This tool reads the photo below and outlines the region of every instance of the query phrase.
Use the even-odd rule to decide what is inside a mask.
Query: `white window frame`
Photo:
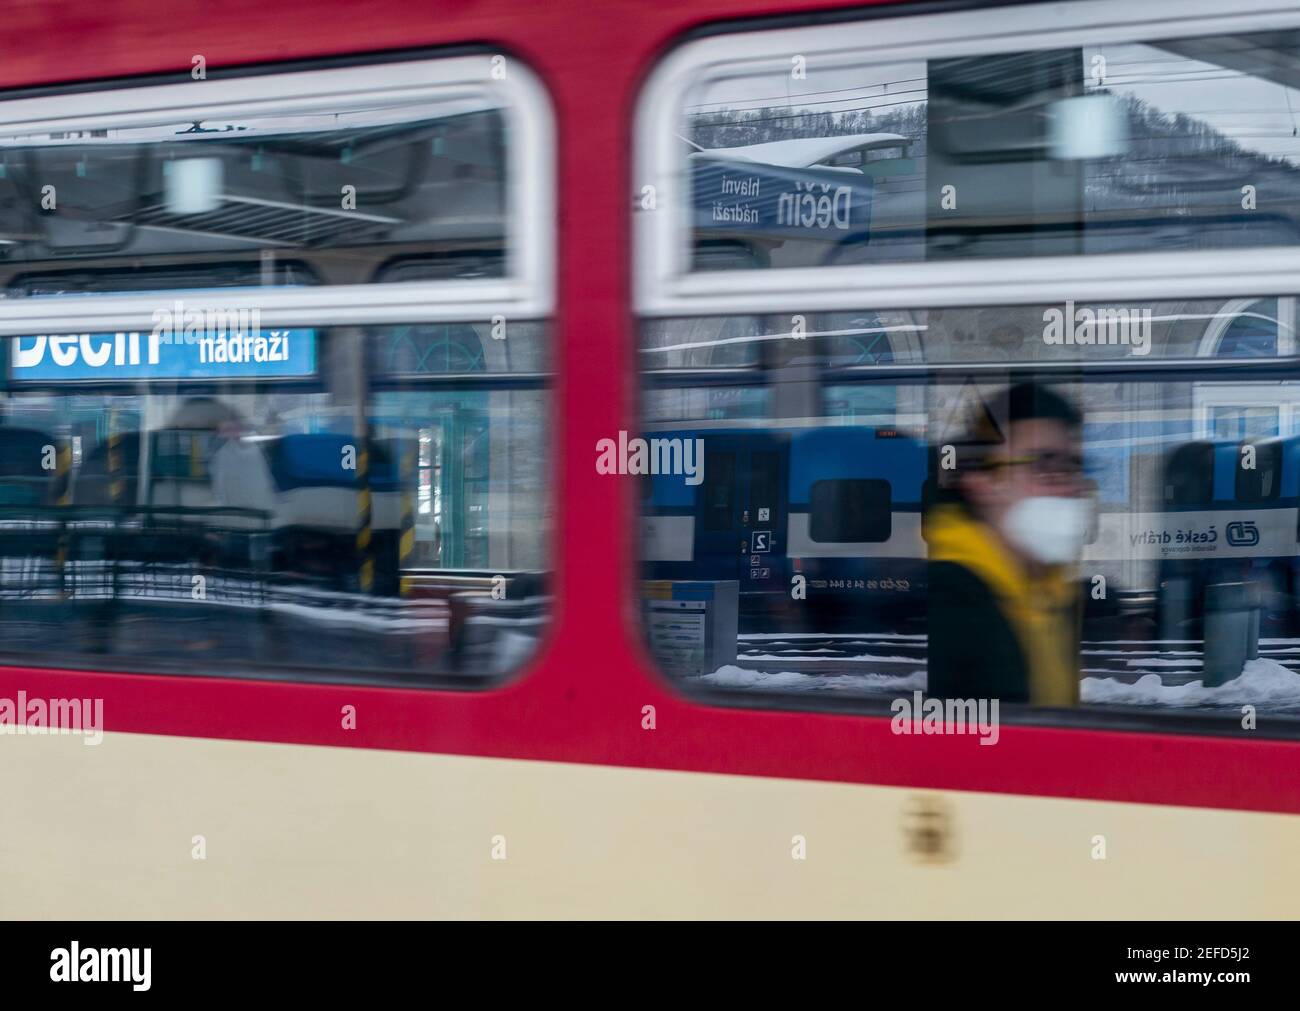
[[[548,318],[554,307],[554,131],[552,107],[540,79],[518,60],[510,60],[504,77],[494,72],[494,56],[485,54],[313,70],[260,73],[244,77],[123,88],[110,86],[72,93],[0,101],[0,138],[53,132],[130,127],[259,116],[431,104],[464,97],[487,98],[501,106],[506,126],[506,277],[485,279],[324,285],[302,288],[228,288],[210,294],[185,292],[187,309],[259,310],[262,326],[286,327],[433,322],[488,319],[500,315],[519,320]],[[160,297],[131,294],[0,300],[0,335],[151,330]]]
[[[1295,434],[1295,422],[1300,413],[1297,408],[1300,398],[1300,388],[1277,382],[1257,381],[1252,383],[1234,384],[1196,384],[1193,390],[1198,437],[1205,439],[1214,438],[1214,412],[1216,408],[1241,408],[1264,407],[1276,410],[1278,415],[1279,437],[1286,438]]]
[[[826,66],[861,65],[864,51],[880,63],[1268,31],[1300,27],[1300,9],[1279,0],[1237,0],[1238,10],[1216,0],[1079,0],[945,13],[880,17],[859,21],[718,35],[689,42],[669,54],[652,73],[638,103],[635,136],[635,308],[643,317],[851,310],[865,306],[931,308],[1089,301],[1143,300],[1214,296],[1274,296],[1293,292],[1300,273],[1300,247],[1001,258],[849,266],[694,272],[690,270],[692,202],[689,177],[683,171],[680,114],[693,87],[705,79],[757,71],[788,75],[794,53],[803,57],[810,77]],[[655,210],[640,208],[645,185],[654,187]]]
[[[1295,434],[1297,421],[1300,416],[1300,387],[1286,380],[1270,381],[1256,380],[1242,383],[1222,382],[1199,382],[1193,385],[1194,408],[1198,438],[1209,439],[1214,437],[1214,409],[1221,407],[1271,407],[1277,409],[1279,420],[1279,436],[1285,438]],[[1218,317],[1205,332],[1197,357],[1216,358],[1220,342],[1230,326],[1256,302],[1258,297],[1229,300],[1221,309]],[[1294,357],[1296,353],[1296,298],[1291,295],[1277,298],[1278,358]]]

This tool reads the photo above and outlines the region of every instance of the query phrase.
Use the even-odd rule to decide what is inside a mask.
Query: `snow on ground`
[[[1175,708],[1251,704],[1270,706],[1294,706],[1300,704],[1300,675],[1272,660],[1263,658],[1247,662],[1240,677],[1220,687],[1205,688],[1200,680],[1180,685],[1164,685],[1157,673],[1148,674],[1131,684],[1111,678],[1086,677],[1081,680],[1081,699],[1084,703],[1120,705],[1151,705]],[[863,674],[837,675],[806,674],[788,671],[758,671],[727,665],[699,679],[703,683],[716,687],[765,691],[869,694],[926,689],[926,671],[918,670],[905,675]]]
[[[801,639],[832,640],[877,639],[926,641],[929,637],[924,634],[905,634],[870,632],[829,634],[825,633],[752,633],[744,632],[737,637],[742,641],[751,640],[792,640]]]
[[[740,658],[746,661],[797,661],[805,663],[816,662],[852,663],[871,662],[896,663],[912,663],[923,662],[914,657],[861,654],[849,656],[812,656],[802,652],[781,655],[745,654]]]
[[[768,672],[751,670],[732,665],[727,665],[699,679],[704,683],[715,687],[797,692],[824,692],[877,693],[887,691],[909,691],[926,688],[926,671],[915,671],[907,675],[862,674],[833,676],[792,672]]]
[[[1092,640],[1082,644],[1087,664],[1081,672],[1081,700],[1084,704],[1149,706],[1170,708],[1233,707],[1247,702],[1272,711],[1300,714],[1300,674],[1277,661],[1283,659],[1294,667],[1300,643],[1297,638],[1261,638],[1260,644],[1266,656],[1247,663],[1241,676],[1218,688],[1205,688],[1200,640]],[[865,633],[832,635],[762,633],[741,635],[738,661],[700,679],[705,684],[734,689],[798,693],[881,694],[908,692],[926,687],[924,636]],[[901,665],[911,673],[899,674],[861,671],[860,664]],[[766,665],[767,670],[747,669],[755,663]],[[789,646],[778,646],[772,640],[788,640]],[[904,651],[919,653],[910,657],[896,655]],[[798,664],[800,671],[784,669]]]
[[[1113,640],[1085,640],[1083,645],[1129,645],[1152,646],[1178,644],[1199,645],[1202,640],[1152,639],[1133,640],[1129,639],[1115,639]],[[1260,639],[1261,645],[1267,643],[1295,643],[1295,639]]]
[[[1261,658],[1246,662],[1241,676],[1218,687],[1206,688],[1200,680],[1180,685],[1164,685],[1158,674],[1148,674],[1131,684],[1108,678],[1087,677],[1081,681],[1081,700],[1086,703],[1129,705],[1156,705],[1172,707],[1192,707],[1249,703],[1259,705],[1300,704],[1300,675],[1271,659]]]
[[[1150,653],[1162,656],[1189,656],[1200,657],[1202,654],[1200,650],[1168,650],[1152,651],[1130,650],[1088,649],[1083,649],[1079,651],[1084,655],[1129,657],[1146,655]]]

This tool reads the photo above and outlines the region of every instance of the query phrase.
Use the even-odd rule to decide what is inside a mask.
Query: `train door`
[[[423,567],[463,569],[484,569],[489,566],[486,524],[490,469],[489,427],[485,411],[476,404],[455,403],[425,404],[422,418],[412,424],[418,435],[418,451],[416,455],[416,551],[410,562]],[[385,416],[380,420],[391,423],[393,419]]]
[[[697,558],[703,578],[738,580],[740,594],[780,591],[784,587],[785,531],[786,504],[782,493],[787,453],[775,440],[737,437],[706,440],[702,489],[697,501]]]

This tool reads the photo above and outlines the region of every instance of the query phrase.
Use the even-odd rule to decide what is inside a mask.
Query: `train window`
[[[699,439],[705,474],[660,476],[642,507],[641,569],[649,650],[685,691],[785,706],[854,706],[881,713],[919,691],[947,701],[998,699],[1022,720],[1288,734],[1300,733],[1300,488],[1295,276],[1300,264],[1300,148],[1289,106],[1300,106],[1300,13],[1248,0],[1226,13],[1216,0],[1102,0],[870,17],[702,35],[670,52],[649,78],[637,110],[636,180],[644,197],[632,205],[643,425],[657,436]],[[779,495],[760,506],[751,493],[758,454],[776,454]],[[663,599],[697,610],[697,650],[684,660],[682,623],[662,621]],[[707,530],[707,502],[727,502],[725,537]],[[734,464],[709,471],[723,451]]]
[[[315,282],[346,289],[405,282],[385,292],[360,290],[346,297],[389,312],[435,301],[518,302],[521,281],[532,301],[520,318],[538,317],[552,264],[539,221],[550,216],[549,168],[534,157],[549,123],[545,100],[526,67],[505,75],[493,73],[490,55],[224,78],[0,100],[0,204],[8,208],[0,244],[0,283],[10,299],[40,295],[40,304],[24,310],[35,333],[77,332],[68,296],[88,291],[184,291],[196,302],[215,287],[244,287],[249,308],[283,285],[294,285],[304,263]],[[140,301],[117,306],[146,316]],[[336,314],[313,323],[345,322]]]
[[[98,665],[167,667],[189,655],[198,667],[346,678],[371,676],[415,682],[480,675],[513,666],[534,641],[545,614],[547,502],[543,445],[549,402],[544,383],[524,374],[507,388],[467,381],[429,388],[417,373],[386,373],[382,342],[362,329],[287,332],[287,361],[206,382],[141,375],[132,383],[62,382],[36,364],[10,362],[11,378],[0,424],[0,525],[10,534],[0,545],[0,596],[7,613],[0,648],[12,655],[45,654]]]
[[[1278,331],[1272,320],[1267,315],[1262,318],[1241,318],[1233,322],[1220,339],[1219,354],[1225,357],[1270,357],[1278,354]]]
[[[799,369],[816,365],[834,368],[833,377],[865,374],[877,367],[1041,365],[1105,363],[1109,366],[1227,358],[1203,339],[1207,327],[1219,326],[1235,311],[1224,299],[1135,300],[1121,303],[1100,300],[928,309],[887,309],[691,318],[648,321],[643,332],[641,352],[646,372],[658,386],[668,386],[668,376],[697,374],[702,370],[729,370],[732,385],[749,371],[783,371],[791,380]],[[1257,404],[1226,394],[1222,384],[1206,384],[1197,401],[1207,407],[1218,436],[1231,437],[1230,425],[1247,425],[1238,437],[1280,434],[1278,405],[1265,400]],[[860,418],[889,416],[878,396],[849,382],[827,403],[833,413],[854,412]],[[1272,322],[1294,348],[1294,324],[1280,316]],[[1238,361],[1277,361],[1275,356]]]
[[[888,481],[877,479],[819,480],[812,485],[809,509],[809,536],[813,542],[877,543],[887,541],[891,531],[890,485]]]
[[[993,365],[992,356],[1008,351],[983,338],[1044,317],[1045,305],[872,311],[872,327],[900,325],[891,358],[848,365],[837,343],[810,335],[841,332],[864,312],[804,312],[805,334],[769,340],[780,320],[768,317],[654,319],[644,339],[659,351],[680,325],[679,351],[656,353],[646,377],[655,436],[700,438],[705,466],[698,488],[683,475],[657,475],[654,494],[643,500],[642,574],[652,595],[664,582],[736,587],[735,652],[683,672],[677,652],[666,666],[691,690],[773,692],[791,697],[890,699],[929,687],[944,694],[965,690],[934,671],[1023,668],[1025,645],[962,624],[964,614],[986,624],[983,608],[1040,607],[1044,572],[1056,573],[1055,593],[1074,593],[1082,616],[1073,660],[1054,691],[1012,681],[997,688],[998,698],[1102,715],[1156,712],[1225,720],[1247,703],[1283,721],[1300,714],[1300,669],[1290,652],[1300,640],[1300,572],[1294,534],[1300,473],[1293,474],[1295,432],[1261,443],[1217,435],[1204,398],[1221,396],[1227,357],[1195,362],[1205,329],[1221,325],[1226,299],[1141,304],[1151,317],[1150,354],[1117,369],[1105,353],[1081,363],[1076,349],[1023,339],[1017,361]],[[1028,547],[1004,552],[989,545],[1049,542],[1071,514],[1041,519],[999,510],[996,489],[1006,480],[1039,482],[1048,498],[1061,487],[1082,511],[1074,561],[1038,562]],[[1244,582],[1257,588],[1256,657],[1224,657],[1209,645],[1233,617],[1222,609],[1226,585]],[[709,367],[694,337],[708,331],[734,341],[747,327],[761,351],[752,365],[723,371]],[[1300,404],[1300,384],[1282,373],[1238,378],[1230,394],[1247,403]],[[1062,428],[1026,426],[1005,399],[1014,388],[1042,391],[1048,418],[1070,416]],[[983,590],[945,583],[943,560],[973,564],[988,583]],[[773,501],[760,504],[752,492],[758,471],[782,475]],[[730,401],[751,404],[759,416],[719,416],[713,396],[725,392]],[[955,624],[944,602],[954,593],[964,601]],[[664,629],[648,625],[652,651],[677,649],[655,639]],[[1064,432],[1060,446],[1025,444]],[[994,603],[1019,589],[1021,604]],[[977,679],[970,693],[992,690]],[[717,608],[731,598],[715,590]]]
[[[1214,498],[1215,443],[1206,441],[1179,445],[1170,453],[1164,471],[1164,505],[1171,507],[1206,505]]]
[[[486,687],[531,656],[548,621],[551,508],[549,490],[552,130],[545,94],[523,65],[498,82],[485,55],[126,88],[0,102],[0,197],[22,213],[0,245],[0,609],[0,653],[12,660],[68,666],[422,686]]]
[[[1279,440],[1244,444],[1238,449],[1242,457],[1240,466],[1234,467],[1235,477],[1235,498],[1241,502],[1262,502],[1276,500],[1281,492],[1282,460],[1285,447],[1283,442]]]
[[[736,459],[734,452],[706,452],[705,463],[705,478],[702,495],[703,530],[707,532],[719,532],[733,530],[735,521]]]
[[[757,450],[750,453],[749,492],[749,512],[755,515],[780,499],[781,456],[778,451],[770,450]]]
[[[69,130],[65,124],[45,135],[15,137],[5,148],[6,177],[26,214],[30,233],[8,241],[6,263],[25,264],[104,256],[182,257],[215,252],[253,254],[254,263],[264,255],[302,248],[346,247],[356,252],[336,270],[341,280],[368,280],[343,271],[388,248],[505,249],[505,125],[498,102],[485,95],[410,105],[404,98],[370,108],[268,113],[251,110],[221,119],[163,120],[149,126],[111,126]],[[41,192],[48,186],[54,195],[42,205]]]
[[[1216,438],[1239,439],[1277,437],[1280,433],[1281,410],[1279,405],[1216,405],[1210,408],[1212,432]]]
[[[658,311],[703,291],[698,274],[720,274],[706,289],[779,311],[811,292],[841,301],[945,283],[956,306],[976,287],[999,286],[990,298],[1010,305],[1017,284],[1053,276],[1091,278],[1112,267],[1086,265],[1097,258],[1124,257],[1124,273],[1168,277],[1168,255],[1233,250],[1232,276],[1256,272],[1280,279],[1279,263],[1300,264],[1300,142],[1287,108],[1300,106],[1295,70],[1300,66],[1300,12],[1237,6],[1227,19],[1214,0],[1157,1],[1150,19],[1112,2],[1024,9],[1017,18],[970,11],[709,36],[684,45],[659,67],[641,105],[640,130],[658,141],[641,149],[638,174],[657,196],[635,211],[644,298],[653,293]],[[1226,272],[1221,257],[1188,258],[1176,280],[1177,293],[1205,292]],[[1270,337],[1244,318],[1226,339],[1236,355],[1272,355]],[[1036,264],[1025,273],[1005,263],[1010,259]]]

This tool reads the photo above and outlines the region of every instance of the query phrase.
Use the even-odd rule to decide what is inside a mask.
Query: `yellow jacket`
[[[978,521],[960,506],[945,505],[934,508],[927,517],[926,529],[933,584],[939,571],[933,563],[951,563],[973,574],[987,589],[994,605],[1012,631],[1025,665],[1026,696],[1033,705],[1071,706],[1079,703],[1078,652],[1081,610],[1080,589],[1066,567],[1052,567],[1034,578],[988,526]],[[957,659],[955,670],[943,674],[949,692],[954,682],[962,682],[960,654],[954,647],[972,657],[979,655],[981,642],[940,643],[936,652],[936,638],[963,626],[943,614],[944,603],[931,611],[930,655]],[[967,607],[957,597],[956,608]],[[937,687],[932,673],[931,691]]]

